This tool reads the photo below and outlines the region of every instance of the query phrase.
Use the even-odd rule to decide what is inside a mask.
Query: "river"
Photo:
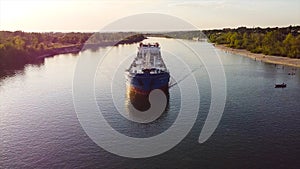
[[[206,46],[205,42],[168,39],[160,38],[151,38],[145,41],[157,41],[161,44],[163,58],[171,74],[175,78],[182,79],[189,72],[178,62],[185,62],[192,71],[197,83],[200,96],[200,105],[196,121],[191,130],[181,142],[169,151],[153,157],[137,159],[122,157],[108,152],[96,144],[86,133],[77,117],[73,100],[73,84],[79,58],[84,57],[87,71],[81,73],[87,73],[90,65],[98,65],[98,70],[95,76],[95,98],[106,119],[115,130],[128,136],[144,138],[162,133],[169,128],[177,118],[181,100],[180,88],[176,85],[170,89],[170,98],[167,110],[160,118],[148,124],[141,124],[129,121],[117,112],[126,110],[126,91],[123,71],[127,68],[136,54],[137,44],[100,48],[95,51],[85,50],[76,55],[72,54],[64,54],[45,59],[44,63],[37,65],[26,65],[24,69],[6,77],[0,77],[0,113],[1,117],[0,130],[1,135],[0,156],[0,168],[299,168],[300,142],[300,70],[291,67],[269,64],[253,60],[246,57],[218,51],[223,66],[225,71],[227,91],[225,108],[220,123],[210,138],[202,144],[198,144],[198,138],[208,114],[211,101],[211,86],[208,73],[203,63],[194,56],[192,51],[177,47],[183,44],[194,46]],[[274,88],[274,83],[287,83],[287,88],[282,89]],[[99,65],[99,57],[107,57],[105,64]],[[83,92],[80,99],[89,99]],[[79,83],[84,86],[86,82],[83,78]],[[210,52],[199,55],[209,57]],[[112,91],[114,101],[109,100]],[[196,103],[190,102],[188,106],[192,107]],[[292,70],[297,75],[288,75]],[[112,79],[114,83],[108,83]],[[116,65],[117,60],[121,63]],[[195,90],[191,88],[191,93]]]

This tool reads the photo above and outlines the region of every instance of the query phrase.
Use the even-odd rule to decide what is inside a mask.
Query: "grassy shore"
[[[274,64],[284,65],[289,66],[296,67],[300,68],[300,59],[296,59],[285,57],[268,55],[253,53],[244,49],[235,49],[228,47],[227,47],[224,45],[215,45],[215,47],[222,50],[223,51],[235,54],[237,54],[251,58],[255,60],[261,61]]]

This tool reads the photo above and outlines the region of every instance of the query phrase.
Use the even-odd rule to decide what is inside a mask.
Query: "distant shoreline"
[[[90,49],[96,49],[100,47],[115,46],[127,44],[130,44],[137,43],[142,41],[147,38],[143,36],[144,37],[137,37],[126,39],[125,39],[118,41],[113,41],[103,42],[91,44],[87,43],[88,44],[79,44],[73,45],[57,48],[51,49],[47,51],[44,51],[43,54],[41,54],[35,57],[37,59],[42,59],[56,55],[61,54],[78,53],[83,50]]]
[[[244,49],[236,49],[228,47],[227,47],[224,45],[213,45],[217,48],[223,51],[235,54],[237,54],[248,57],[254,60],[275,64],[288,66],[300,68],[300,59],[295,59],[286,57],[278,56],[267,55],[255,53],[253,53]]]
[[[40,52],[42,53],[35,56],[31,56],[34,58],[39,60],[42,59],[49,57],[52,57],[56,55],[63,54],[69,54],[71,53],[76,54],[83,50],[92,49],[96,49],[100,47],[115,46],[117,45],[117,42],[101,42],[103,43],[87,44],[80,44],[72,45],[56,48],[51,49]]]

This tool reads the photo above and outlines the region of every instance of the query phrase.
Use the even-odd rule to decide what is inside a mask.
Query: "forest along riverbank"
[[[44,58],[49,57],[60,54],[75,53],[75,54],[83,50],[89,49],[96,50],[100,47],[112,46],[116,46],[124,44],[130,44],[139,42],[147,38],[141,34],[139,34],[132,32],[106,33],[38,33],[29,33],[18,31],[14,32],[4,31],[0,31],[0,76],[6,74],[5,72],[24,68],[25,64],[39,64],[43,62]]]
[[[45,53],[40,55],[35,58],[39,59],[43,59],[47,57],[51,57],[58,54],[77,53],[81,51],[81,50],[92,49],[96,49],[100,47],[111,46],[116,46],[126,44],[130,44],[139,42],[147,38],[140,34],[138,35],[131,36],[121,40],[117,41],[100,42],[96,43],[89,43],[78,45],[73,45],[65,47],[50,49],[52,50],[45,51]]]
[[[88,42],[84,44],[80,44],[72,45],[56,48],[46,50],[42,51],[37,55],[32,57],[35,59],[43,59],[47,57],[51,57],[55,55],[62,54],[73,53],[77,53],[81,51],[81,50],[92,49],[96,49],[100,47],[111,46],[116,46],[124,44],[130,44],[139,42],[147,38],[140,34],[136,35],[134,35],[120,40],[114,41],[100,42],[102,41],[95,43],[90,43]]]
[[[300,68],[300,59],[297,59],[285,57],[268,55],[253,53],[244,49],[235,49],[228,47],[227,47],[224,45],[213,45],[217,48],[223,51],[244,56],[251,58],[255,60],[261,61],[274,64],[277,64],[289,66],[296,67]]]

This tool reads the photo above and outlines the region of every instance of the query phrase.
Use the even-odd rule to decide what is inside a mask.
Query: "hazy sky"
[[[201,29],[207,29],[244,26],[251,27],[266,27],[296,25],[300,25],[300,0],[247,0],[243,1],[233,0],[166,0],[149,0],[145,1],[141,0],[0,0],[0,30],[48,31],[97,31],[106,25],[126,16],[143,13],[160,13],[175,16],[187,21]]]

